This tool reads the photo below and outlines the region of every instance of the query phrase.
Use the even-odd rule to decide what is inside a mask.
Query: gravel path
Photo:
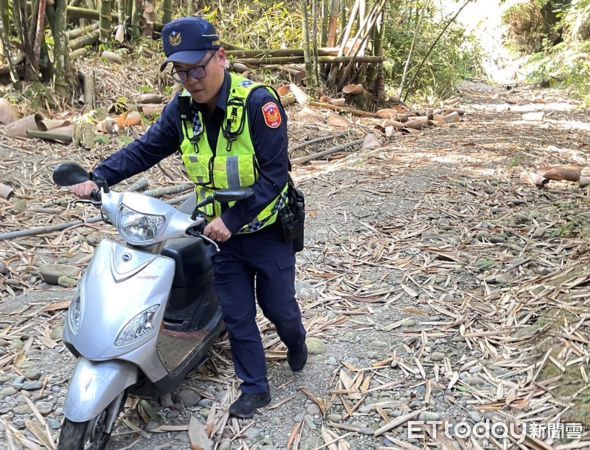
[[[285,351],[270,324],[260,317],[260,326],[268,353],[273,402],[251,420],[227,419],[226,409],[237,395],[237,384],[232,373],[227,340],[217,343],[209,361],[161,404],[132,398],[107,448],[152,450],[191,448],[187,431],[168,432],[163,425],[188,425],[191,415],[210,428],[217,449],[335,449],[419,448],[426,443],[436,448],[477,448],[470,439],[459,440],[421,430],[424,439],[413,435],[407,420],[481,423],[492,416],[492,410],[480,406],[505,397],[488,381],[504,377],[512,383],[518,383],[517,375],[492,365],[488,348],[467,340],[463,328],[471,323],[450,306],[461,292],[461,298],[481,298],[489,288],[482,280],[490,275],[479,258],[463,263],[471,250],[459,226],[462,215],[491,215],[490,198],[536,195],[516,182],[522,166],[547,157],[549,147],[567,147],[586,162],[590,140],[589,130],[574,126],[586,120],[579,112],[554,109],[547,101],[555,94],[524,89],[510,92],[481,85],[467,85],[462,94],[466,114],[464,123],[394,138],[381,149],[357,152],[329,163],[296,168],[295,177],[308,196],[307,248],[298,257],[298,291],[313,352],[303,373],[293,375],[285,364]],[[63,415],[62,406],[74,360],[60,342],[64,310],[50,307],[68,299],[72,289],[45,288],[2,300],[0,309],[0,450],[22,447],[27,439],[42,449],[48,444],[47,431],[55,442]],[[522,122],[521,115],[542,105],[548,118],[540,122]],[[498,449],[499,441],[484,438],[477,445]],[[450,210],[454,198],[458,209]],[[33,415],[31,404],[39,411]],[[522,448],[534,448],[525,442]]]

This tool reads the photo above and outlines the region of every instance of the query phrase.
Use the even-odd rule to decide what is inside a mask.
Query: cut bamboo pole
[[[1,183],[0,184],[0,197],[9,200],[14,193],[14,192],[13,188],[5,184]]]
[[[309,101],[309,105],[342,112],[346,112],[360,117],[364,117],[381,118],[377,114],[352,108],[339,106],[321,102],[313,101]]]
[[[88,112],[95,108],[95,81],[94,72],[91,74],[86,74],[80,71],[80,75],[82,80],[83,86],[84,106],[83,111]]]
[[[99,29],[99,24],[100,23],[96,22],[92,24],[84,27],[80,27],[72,30],[67,31],[66,33],[70,42],[73,40],[78,38],[84,35],[89,34]]]
[[[357,59],[357,56],[363,44],[369,37],[372,29],[376,23],[387,2],[386,0],[380,0],[379,2],[375,3],[363,28],[362,32],[357,33],[358,38],[355,35],[355,45],[353,44],[353,50],[351,56],[351,60],[344,69],[344,73],[340,76],[338,84],[339,89],[347,83],[348,78]]]
[[[99,30],[94,30],[87,34],[79,37],[69,42],[69,47],[71,50],[75,50],[83,48],[89,45],[92,45],[98,42],[100,34]]]
[[[338,152],[357,145],[362,145],[364,139],[359,139],[340,145],[336,146],[320,152],[314,154],[296,158],[291,161],[292,164],[302,164],[309,161],[330,155],[331,154]]]
[[[304,63],[305,61],[304,56],[285,56],[281,57],[273,57],[251,58],[241,58],[236,61],[240,63],[251,65],[270,65],[291,64]],[[353,58],[349,56],[319,56],[317,59],[319,64],[334,64],[347,63],[351,62]],[[370,63],[377,64],[383,62],[383,57],[379,56],[363,56],[354,58],[355,62],[362,63]]]
[[[52,132],[54,131],[46,131],[34,130],[30,129],[26,131],[26,136],[30,138],[36,138],[40,139],[53,141],[57,141],[61,142],[65,144],[69,144],[74,140],[71,134]]]
[[[304,48],[286,48],[284,49],[266,49],[262,50],[254,49],[228,50],[226,51],[226,55],[235,57],[236,59],[247,58],[294,56],[304,56]],[[318,47],[318,56],[336,56],[338,52],[338,47]]]

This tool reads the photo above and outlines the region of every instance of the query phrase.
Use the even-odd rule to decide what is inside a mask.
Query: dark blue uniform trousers
[[[284,243],[277,224],[254,233],[246,235],[236,235],[220,246],[221,251],[213,257],[214,281],[215,289],[221,305],[224,320],[229,336],[234,366],[236,374],[242,381],[241,390],[245,393],[261,393],[269,390],[266,361],[260,333],[256,321],[256,299],[265,316],[275,325],[278,335],[288,348],[297,353],[303,348],[306,333],[302,324],[301,313],[295,297],[295,256],[291,244]]]

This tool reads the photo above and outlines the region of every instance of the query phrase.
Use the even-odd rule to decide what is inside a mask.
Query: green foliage
[[[116,114],[120,114],[126,111],[128,111],[128,100],[125,96],[120,96],[111,106],[109,109],[112,109]]]
[[[211,3],[204,7],[201,13],[206,19],[211,21],[220,31],[222,40],[247,48],[284,48],[302,45],[302,21],[300,16],[297,12],[299,7],[297,2],[273,2],[266,0],[257,0],[243,1],[237,0],[223,6],[222,2],[216,3]]]
[[[530,0],[527,2],[518,4],[511,7],[504,13],[503,20],[508,27],[508,41],[515,50],[523,54],[528,54],[540,51],[561,41],[563,34],[563,24],[562,20],[569,8],[572,0]]]
[[[556,2],[556,23],[554,29],[561,30],[561,36],[563,40],[553,45],[546,45],[543,50],[535,53],[529,58],[527,65],[528,80],[546,86],[563,88],[583,99],[586,105],[590,106],[590,59],[590,0],[575,0],[571,2]]]
[[[529,80],[546,86],[564,88],[583,99],[587,106],[590,106],[590,83],[587,82],[590,78],[590,42],[586,41],[576,42],[563,42],[551,48],[544,52],[533,55],[528,62]]]
[[[578,0],[573,3],[571,8],[568,10],[563,19],[564,37],[566,41],[577,41],[590,40],[590,0]]]
[[[24,84],[22,92],[13,91],[5,96],[11,102],[22,107],[25,105],[27,110],[40,111],[49,108],[49,109],[58,108],[60,105],[59,99],[57,99],[54,91],[49,85],[39,82],[32,82]]]
[[[413,93],[419,97],[435,97],[449,95],[461,81],[481,74],[481,51],[474,38],[466,34],[464,29],[454,22],[445,32],[420,70],[414,83],[410,88]],[[420,11],[416,11],[416,4],[411,2],[402,2],[397,10],[388,12],[394,17],[386,21],[383,46],[387,62],[384,66],[389,86],[400,86],[404,66],[406,62],[417,25]],[[413,77],[415,71],[446,24],[448,19],[441,21],[439,12],[430,7],[421,21],[420,33],[416,41],[406,83]]]

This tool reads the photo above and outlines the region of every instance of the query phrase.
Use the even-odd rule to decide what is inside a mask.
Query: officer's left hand
[[[220,242],[224,242],[228,240],[231,236],[231,232],[226,226],[221,218],[216,218],[206,226],[203,232],[204,235],[216,241]]]

